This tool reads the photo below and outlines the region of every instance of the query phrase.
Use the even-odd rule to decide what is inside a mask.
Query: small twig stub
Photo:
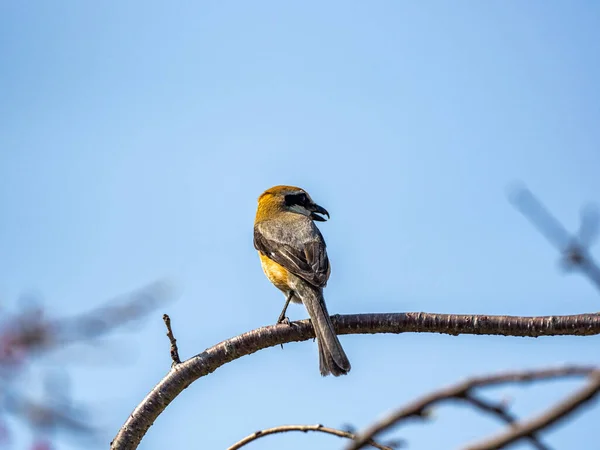
[[[167,328],[167,332],[166,334],[169,339],[170,343],[170,355],[174,365],[180,364],[181,362],[178,352],[177,341],[174,336],[172,330],[171,325],[171,321],[169,315],[163,314],[163,319]]]

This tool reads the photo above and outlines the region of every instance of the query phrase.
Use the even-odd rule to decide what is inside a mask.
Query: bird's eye
[[[287,206],[300,205],[305,205],[308,201],[307,195],[303,193],[299,193],[301,194],[289,194],[285,196],[285,202]]]

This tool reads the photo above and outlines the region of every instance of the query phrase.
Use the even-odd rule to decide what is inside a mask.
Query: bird
[[[270,282],[285,295],[286,301],[277,323],[290,323],[285,314],[290,302],[304,304],[315,332],[318,347],[320,372],[322,376],[332,375],[338,376],[347,374],[351,370],[351,365],[336,334],[325,304],[323,289],[327,284],[331,270],[325,241],[314,221],[324,222],[330,217],[328,211],[314,202],[308,193],[299,187],[283,185],[278,185],[268,189],[260,195],[254,223],[254,246],[258,253],[263,271]]]

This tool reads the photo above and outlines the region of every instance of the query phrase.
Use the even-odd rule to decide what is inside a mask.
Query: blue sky
[[[600,77],[600,6],[595,2],[229,2],[29,2],[0,4],[0,244],[0,296],[6,304],[30,288],[42,293],[46,305],[58,316],[83,312],[111,297],[167,275],[183,290],[179,300],[95,353],[86,354],[73,370],[73,396],[90,404],[107,430],[114,433],[139,401],[167,371],[170,363],[161,314],[169,312],[185,359],[224,339],[277,320],[284,297],[265,280],[251,240],[257,195],[274,184],[300,185],[331,212],[331,220],[319,226],[326,238],[333,270],[325,295],[331,313],[414,311],[530,315],[569,314],[598,311],[600,300],[594,288],[580,276],[561,276],[555,251],[506,200],[506,189],[514,180],[524,180],[568,228],[576,229],[581,205],[600,200],[600,94],[597,81]],[[502,369],[537,367],[560,363],[597,363],[598,337],[536,339],[410,334],[342,337],[342,342],[354,367],[349,377],[321,379],[314,342],[269,349],[233,362],[191,386],[156,422],[139,448],[223,448],[257,429],[292,423],[364,426],[395,406],[464,377]],[[500,425],[463,408],[441,408],[432,423],[410,425],[397,433],[417,449],[452,448],[498,430]],[[589,448],[596,435],[595,410],[547,434],[546,442],[556,448]],[[522,415],[539,410],[575,384],[567,383],[499,391],[515,399],[515,410]],[[332,437],[302,434],[267,437],[249,449],[341,448],[343,442]],[[303,307],[291,306],[291,319],[306,318]],[[77,448],[66,438],[60,449]]]

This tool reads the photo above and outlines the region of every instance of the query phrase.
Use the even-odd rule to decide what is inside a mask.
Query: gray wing
[[[320,232],[309,218],[305,220],[298,220],[291,223],[274,220],[257,224],[254,229],[254,247],[266,256],[276,262],[295,275],[305,280],[316,287],[326,287],[330,269],[324,240]]]

